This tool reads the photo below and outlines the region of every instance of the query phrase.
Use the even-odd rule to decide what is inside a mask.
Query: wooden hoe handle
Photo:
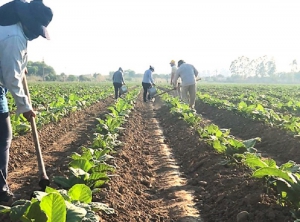
[[[33,138],[36,152],[37,156],[39,173],[40,173],[40,177],[39,186],[43,189],[41,190],[45,190],[46,186],[48,186],[50,183],[49,179],[46,172],[44,163],[40,146],[38,133],[37,130],[35,119],[33,116],[30,120],[31,125],[32,133]],[[28,86],[25,74],[23,78],[23,87],[26,95],[27,95],[29,103],[31,104],[31,101]]]

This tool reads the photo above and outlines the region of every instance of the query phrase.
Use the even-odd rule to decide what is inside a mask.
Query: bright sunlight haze
[[[44,59],[47,64],[53,67],[58,74],[62,73],[79,75],[97,72],[106,75],[110,71],[115,71],[120,67],[133,70],[138,73],[142,73],[151,65],[155,67],[155,72],[168,74],[170,70],[169,62],[173,59],[177,61],[181,59],[193,64],[200,70],[228,70],[232,61],[243,55],[252,59],[263,56],[274,57],[277,67],[277,71],[289,71],[291,62],[295,59],[300,60],[300,33],[295,22],[300,21],[300,1],[296,0],[262,0],[243,1],[239,0],[216,1],[190,0],[181,1],[177,0],[154,0],[150,1],[140,0],[113,0],[109,1],[89,0],[84,1],[74,0],[44,0],[45,4],[52,8],[54,15],[53,20],[48,27],[51,40],[47,41],[41,37],[29,43],[28,52],[30,61],[40,61]],[[0,5],[5,4],[8,0],[0,0]]]

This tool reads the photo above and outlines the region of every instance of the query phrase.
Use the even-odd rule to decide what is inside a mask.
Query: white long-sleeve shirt
[[[174,83],[174,86],[177,86],[177,81],[179,77],[181,78],[182,82],[182,86],[187,86],[192,85],[196,83],[196,77],[198,76],[198,72],[196,68],[192,65],[190,64],[184,63],[180,65],[180,66],[177,70],[175,74],[173,85]]]
[[[22,79],[24,74],[24,71],[27,65],[27,39],[24,34],[22,28],[20,24],[16,24],[9,26],[0,26],[0,81],[3,86],[8,89],[14,98],[17,108],[16,113],[19,114],[32,110],[32,107],[29,103],[28,98],[25,94],[22,83]]]
[[[153,84],[154,82],[152,75],[152,71],[149,69],[145,71],[142,82],[146,83],[150,83]]]

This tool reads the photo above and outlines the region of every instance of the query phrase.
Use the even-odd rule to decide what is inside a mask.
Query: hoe
[[[37,154],[38,166],[40,177],[39,186],[40,186],[42,191],[45,191],[46,187],[49,186],[50,182],[45,169],[44,163],[40,146],[38,134],[36,125],[35,120],[35,118],[31,118],[30,120],[32,132],[36,153]],[[26,78],[26,77],[24,74],[23,81],[23,87],[26,95],[27,95],[29,102],[30,104],[31,102],[28,86]]]
[[[160,95],[171,92],[172,91],[176,89],[173,88],[169,90],[163,91],[162,93],[156,94],[156,90],[153,86],[152,88],[149,88],[149,91],[150,95],[154,97],[154,98]],[[198,79],[195,80],[197,81],[202,80],[200,79],[202,78],[198,78]],[[181,85],[180,87],[182,87]]]

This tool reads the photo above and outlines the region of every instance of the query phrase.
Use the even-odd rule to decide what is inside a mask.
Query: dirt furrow
[[[107,203],[116,210],[116,215],[101,215],[102,221],[143,222],[175,221],[192,222],[201,221],[198,210],[194,207],[193,196],[193,191],[186,186],[186,180],[181,177],[176,161],[164,139],[163,132],[160,128],[156,118],[156,111],[153,111],[153,107],[152,103],[144,103],[139,99],[133,112],[125,125],[126,130],[120,138],[125,144],[118,149],[113,163],[117,166],[117,176],[111,180],[108,187],[104,189],[97,197],[99,201]]]
[[[86,145],[92,141],[93,130],[97,123],[95,118],[107,112],[108,105],[112,104],[113,100],[109,98],[84,109],[71,114],[55,124],[49,124],[40,129],[38,133],[44,161],[47,173],[51,183],[51,178],[55,175],[60,175],[62,171],[67,170],[68,156],[75,151],[82,145]],[[31,133],[14,139],[12,143],[9,167],[9,182],[11,190],[15,193],[21,195],[21,198],[28,199],[34,190],[38,190],[41,188],[38,186],[39,178],[37,160]],[[56,186],[52,182],[51,187]]]
[[[163,128],[166,141],[172,148],[173,153],[175,157],[179,162],[182,173],[188,181],[187,186],[191,189],[195,190],[195,201],[201,216],[205,222],[225,222],[242,221],[255,222],[280,221],[285,222],[293,220],[288,209],[279,206],[276,201],[276,197],[272,194],[266,194],[261,180],[251,178],[251,172],[243,167],[233,166],[225,166],[220,164],[224,157],[214,152],[213,148],[209,146],[199,139],[199,135],[184,122],[178,119],[178,117],[171,115],[167,107],[163,106],[157,112],[157,116]]]

